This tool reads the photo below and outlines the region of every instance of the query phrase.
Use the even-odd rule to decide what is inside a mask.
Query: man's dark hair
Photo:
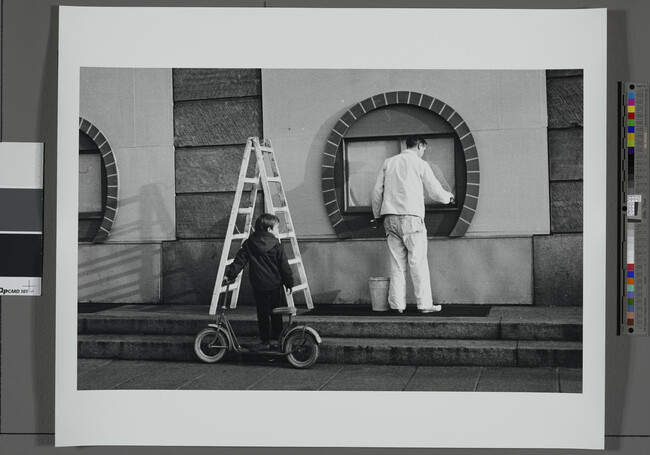
[[[409,149],[416,147],[420,144],[426,145],[427,143],[425,139],[423,137],[419,136],[411,136],[406,139],[406,147]]]
[[[267,231],[268,229],[273,227],[280,222],[279,218],[276,216],[268,213],[264,213],[257,218],[255,222],[255,227],[254,225],[256,231]]]

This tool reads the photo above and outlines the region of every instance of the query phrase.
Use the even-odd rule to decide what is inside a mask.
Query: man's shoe
[[[394,314],[402,314],[404,310],[402,309],[390,309],[390,312]]]
[[[430,308],[420,309],[419,312],[422,313],[429,313],[438,312],[442,310],[442,306],[440,305],[434,305]]]

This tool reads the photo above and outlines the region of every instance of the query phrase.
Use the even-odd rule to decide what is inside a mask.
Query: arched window
[[[401,152],[405,147],[405,137],[412,135],[421,135],[427,140],[428,146],[423,158],[432,168],[436,176],[447,190],[454,193],[457,201],[452,205],[443,205],[427,199],[425,222],[429,236],[461,236],[467,231],[478,203],[479,176],[478,157],[472,135],[464,121],[453,109],[441,101],[420,93],[408,92],[389,92],[369,98],[352,107],[337,123],[329,136],[323,158],[322,176],[323,194],[326,210],[334,228],[340,238],[364,238],[382,236],[383,232],[372,227],[371,193],[383,161],[387,158]]]
[[[79,135],[79,208],[78,241],[83,242],[90,242],[101,243],[108,239],[117,212],[118,178],[117,167],[111,147],[102,133],[93,125],[89,122],[80,118]]]

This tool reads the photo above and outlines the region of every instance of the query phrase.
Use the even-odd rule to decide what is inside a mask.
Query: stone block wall
[[[583,70],[547,71],[548,128],[550,207],[551,234],[547,236],[535,236],[533,244],[534,252],[534,279],[535,305],[544,306],[582,306],[583,266],[583,153]]]
[[[482,238],[433,239],[429,243],[429,263],[434,301],[442,303],[510,304],[533,305],[532,278],[532,237],[512,238]],[[300,247],[313,299],[316,304],[325,303],[370,303],[368,277],[387,276],[390,269],[388,248],[385,239],[336,241],[318,240],[300,240]],[[181,240],[177,242],[166,242],[163,246],[163,301],[172,304],[209,304],[224,240]],[[253,298],[245,267],[239,301],[241,305],[252,304]],[[416,303],[410,280],[407,281],[407,303]],[[302,293],[297,293],[297,305],[301,304]],[[231,256],[235,251],[235,245],[231,250]]]
[[[205,303],[214,285],[222,242],[225,235],[246,140],[252,136],[262,136],[261,71],[253,69],[173,69],[173,82],[176,204],[176,242],[165,242],[162,249],[162,292],[164,303]],[[257,208],[261,210],[262,198],[258,197]]]

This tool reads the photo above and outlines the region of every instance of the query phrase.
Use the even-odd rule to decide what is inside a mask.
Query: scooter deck
[[[242,347],[236,351],[243,353],[250,353],[267,355],[274,356],[278,356],[278,357],[287,355],[287,353],[280,351],[276,348],[267,349],[263,348],[257,348],[244,346],[240,346]]]

